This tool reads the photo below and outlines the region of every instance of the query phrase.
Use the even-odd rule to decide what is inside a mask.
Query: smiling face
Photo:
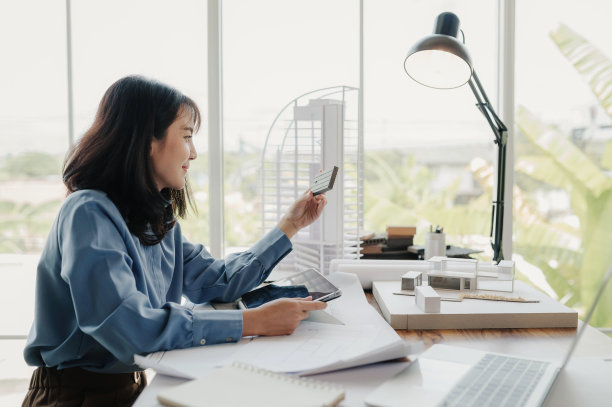
[[[154,138],[151,144],[151,150],[150,154],[152,162],[154,180],[157,186],[160,191],[165,188],[171,188],[177,190],[184,188],[185,184],[185,179],[189,167],[190,161],[198,157],[192,140],[194,129],[194,124],[193,117],[189,110],[185,108],[181,108],[177,117],[168,129],[164,138],[160,140]]]

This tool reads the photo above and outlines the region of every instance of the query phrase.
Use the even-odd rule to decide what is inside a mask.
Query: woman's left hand
[[[294,202],[281,219],[278,226],[289,238],[293,237],[297,231],[304,227],[309,225],[319,218],[327,202],[324,194],[314,196],[310,189]]]

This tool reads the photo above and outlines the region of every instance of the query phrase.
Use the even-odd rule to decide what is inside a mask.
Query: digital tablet
[[[288,277],[256,289],[244,294],[239,302],[239,306],[244,309],[257,307],[267,302],[280,298],[303,298],[308,296],[312,296],[312,300],[324,301],[325,302],[338,297],[341,295],[341,290],[334,285],[324,276],[314,269],[308,269]]]

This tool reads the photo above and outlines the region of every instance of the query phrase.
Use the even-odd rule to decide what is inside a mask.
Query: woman
[[[274,229],[247,251],[216,261],[202,245],[191,243],[184,238],[175,216],[183,217],[191,200],[186,178],[190,161],[198,157],[191,139],[201,123],[198,108],[192,100],[166,85],[140,77],[121,78],[108,89],[99,106],[94,123],[67,157],[63,175],[68,195],[52,228],[37,270],[35,318],[24,352],[27,363],[36,366],[23,406],[131,405],[146,384],[146,379],[133,362],[133,354],[237,341],[243,336],[290,334],[311,310],[323,309],[326,304],[309,299],[279,299],[253,310],[193,311],[180,305],[182,295],[195,303],[211,301],[232,301],[264,281],[274,267],[291,249],[290,238],[301,228],[310,224],[319,217],[326,203],[322,195],[313,198],[311,190],[296,201]]]

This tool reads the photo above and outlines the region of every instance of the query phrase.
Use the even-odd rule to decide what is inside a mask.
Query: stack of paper
[[[224,344],[155,353],[144,356],[135,355],[135,362],[143,368],[153,368],[159,373],[188,378],[196,378],[201,377],[215,368],[237,362],[245,363],[267,370],[305,375],[325,372],[398,358],[417,352],[422,344],[411,344],[404,342],[376,311],[368,304],[358,279],[355,275],[344,273],[333,273],[328,278],[342,290],[343,294],[340,298],[330,301],[326,310],[311,312],[311,317],[301,323],[292,335],[286,336],[246,338],[235,344]]]

